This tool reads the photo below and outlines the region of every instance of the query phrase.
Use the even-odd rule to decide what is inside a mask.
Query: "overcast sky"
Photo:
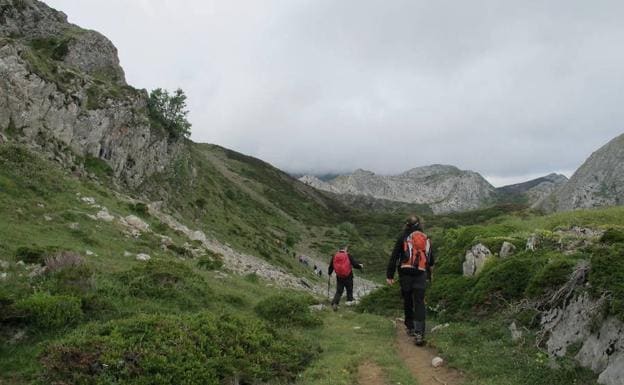
[[[290,172],[343,172],[361,168],[384,174],[398,173],[414,167],[435,163],[450,164],[480,172],[496,185],[523,180],[555,171],[570,174],[594,151],[624,130],[624,2],[617,0],[501,1],[345,0],[47,0],[50,5],[65,12],[73,23],[102,32],[116,44],[129,83],[140,88],[183,88],[188,96],[193,141],[216,143],[260,158]]]

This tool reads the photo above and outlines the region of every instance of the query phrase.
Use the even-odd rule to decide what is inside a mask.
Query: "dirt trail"
[[[358,376],[357,385],[384,385],[386,384],[383,373],[382,368],[374,362],[367,361],[359,366],[358,371]]]
[[[412,338],[407,336],[403,327],[402,322],[397,322],[397,333],[396,342],[399,356],[402,358],[414,377],[420,385],[458,385],[464,383],[464,377],[459,371],[449,368],[445,365],[435,368],[432,365],[432,359],[437,356],[436,351],[428,347],[419,347],[414,344]]]

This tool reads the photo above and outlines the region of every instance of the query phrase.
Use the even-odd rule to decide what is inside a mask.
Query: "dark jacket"
[[[398,271],[399,275],[404,274],[413,275],[417,275],[425,273],[417,269],[403,269],[399,268],[401,260],[405,259],[403,248],[403,244],[408,235],[415,231],[422,231],[422,227],[410,227],[405,229],[396,241],[388,263],[386,275],[388,279],[393,279],[396,271]],[[430,249],[429,258],[429,267],[433,267],[435,263],[435,257],[433,251]]]
[[[347,253],[350,262],[352,267],[355,268],[360,269],[362,268],[362,264],[355,259],[351,254]],[[332,256],[329,264],[328,271],[328,275],[332,274],[334,270],[333,264],[334,256]],[[350,276],[354,276],[352,272]]]

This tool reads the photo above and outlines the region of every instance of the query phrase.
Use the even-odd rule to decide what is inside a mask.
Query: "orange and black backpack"
[[[400,268],[416,268],[422,271],[426,271],[429,267],[430,249],[430,242],[426,234],[420,231],[414,231],[406,237],[403,243],[403,260],[401,261]]]

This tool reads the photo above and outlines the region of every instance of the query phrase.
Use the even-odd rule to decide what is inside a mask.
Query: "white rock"
[[[21,260],[17,262],[16,265],[21,266],[25,266],[25,265],[24,261]]]
[[[95,199],[91,197],[81,197],[81,201],[82,201],[88,204],[93,205],[95,204]]]
[[[325,309],[327,307],[323,304],[316,304],[318,305],[313,305],[309,306],[309,309],[312,311],[321,311]]]
[[[148,261],[152,258],[147,254],[143,253],[138,253],[136,257],[136,260],[143,261]]]
[[[105,222],[111,222],[114,220],[114,216],[110,214],[106,208],[101,209],[96,215],[96,219],[101,220]]]
[[[8,273],[4,272],[2,273],[0,273],[0,280],[6,280],[8,276]]]
[[[431,329],[431,333],[433,333],[445,328],[447,328],[451,325],[448,323],[443,324],[437,325]]]
[[[0,260],[0,268],[4,270],[8,269],[10,265],[10,263],[8,261]]]
[[[90,250],[86,250],[85,254],[88,256],[94,256],[95,254],[94,252]]]
[[[523,334],[522,330],[518,329],[515,322],[512,322],[509,327],[510,332],[512,341],[515,342],[519,341],[523,336]]]
[[[80,228],[80,224],[76,222],[69,224],[69,228],[73,230],[78,230]]]
[[[130,216],[124,217],[125,221],[128,226],[140,231],[147,231],[149,227],[149,225],[140,218],[139,217],[132,215],[128,215]]]
[[[479,243],[466,253],[465,258],[463,265],[463,276],[473,276],[478,274],[486,263],[486,261],[492,257],[491,251],[483,244]]]
[[[44,215],[44,220],[48,221],[52,221],[53,219],[53,218],[47,215]]]
[[[206,235],[201,231],[198,230],[193,232],[189,235],[189,239],[193,241],[201,241],[199,242],[205,243],[207,239],[206,240]]]
[[[444,360],[440,357],[437,356],[432,359],[431,365],[436,368],[441,366],[444,364]]]
[[[124,257],[130,257],[134,255],[134,254],[131,253],[127,251],[124,251]]]
[[[506,258],[514,254],[516,250],[516,246],[511,243],[506,241],[502,244],[501,249],[498,255],[502,258]]]
[[[37,207],[40,208],[45,208],[45,205],[41,203],[37,203]]]

